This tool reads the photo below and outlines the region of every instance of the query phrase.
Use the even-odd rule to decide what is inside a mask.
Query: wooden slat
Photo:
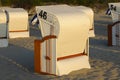
[[[87,56],[87,53],[86,55],[83,51],[83,53],[76,54],[67,56],[62,57],[58,57],[57,60],[58,61],[66,59],[72,58],[85,55]]]
[[[15,31],[8,31],[11,32],[27,32],[29,30],[17,30]]]
[[[54,38],[58,38],[54,35],[50,35],[45,37],[41,40],[43,41],[48,40]]]
[[[88,30],[95,30],[92,28],[90,29]]]
[[[117,21],[112,24],[109,24],[109,26],[113,26],[112,27],[117,24],[120,23],[120,21]]]
[[[49,40],[49,57],[52,59],[52,40],[53,39]],[[50,61],[49,59],[50,66],[49,64],[50,68],[49,66],[50,72],[51,74],[52,72],[52,63],[53,63],[51,59]]]
[[[108,46],[112,46],[112,26],[110,25],[108,25],[107,29],[108,27],[107,31],[108,29]]]
[[[48,47],[49,44],[47,39],[46,42],[46,56],[49,56],[49,45]],[[49,61],[51,60],[46,59],[46,72],[49,73],[49,66],[50,68],[49,63],[50,65]]]
[[[50,39],[57,38],[55,35],[50,35],[48,36],[47,36],[43,38],[40,40],[35,40],[34,43],[34,68],[35,72],[39,73],[43,73],[48,74],[50,73],[42,72],[41,69],[42,65],[41,64],[41,60],[42,62],[41,57],[41,53],[42,55],[41,50],[41,44],[45,41]],[[46,56],[45,58],[49,59],[50,58]]]
[[[45,60],[50,60],[52,59],[48,56],[44,57],[47,59]]]
[[[41,56],[40,58],[41,54],[40,50],[41,52],[40,48],[41,50],[40,41],[39,40],[35,40],[34,43],[34,66],[35,72],[40,73],[41,71],[41,60],[40,62],[41,58]]]

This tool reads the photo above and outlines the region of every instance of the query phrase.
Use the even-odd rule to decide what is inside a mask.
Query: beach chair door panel
[[[47,40],[43,43],[41,45],[41,54],[42,52],[41,57],[41,62],[42,66],[41,70],[44,72],[52,74],[56,74],[56,69],[55,71],[56,67],[56,58],[55,49],[55,45],[53,45],[51,44],[56,42],[54,42],[55,40],[50,39],[52,40]]]
[[[47,40],[43,41],[45,42],[40,42],[40,44],[38,45],[38,43],[35,43],[35,45],[36,45],[40,46],[38,50],[38,48],[34,48],[37,49],[34,51],[38,51],[39,50],[38,54],[36,53],[35,52],[35,58],[36,58],[35,61],[35,65],[36,63],[35,67],[35,71],[40,73],[49,74],[56,74],[56,48],[55,50],[56,44],[55,46],[56,40],[54,39],[49,39]],[[39,65],[40,68],[36,70],[36,69]],[[40,56],[38,57],[36,57],[36,56]]]

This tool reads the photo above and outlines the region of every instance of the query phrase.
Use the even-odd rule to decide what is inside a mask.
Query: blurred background
[[[0,6],[4,6],[17,7],[21,7],[26,9],[29,10],[35,6],[42,5],[58,4],[62,4],[77,5],[83,5],[88,6],[93,8],[94,7],[102,9],[103,8],[107,7],[107,3],[112,2],[117,2],[120,0],[0,0]]]

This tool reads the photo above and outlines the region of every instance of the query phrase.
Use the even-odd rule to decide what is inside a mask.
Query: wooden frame
[[[8,31],[11,32],[28,32],[30,30],[19,30],[17,31]]]
[[[108,34],[108,46],[113,46],[112,43],[112,26],[113,28],[116,24],[120,23],[120,21],[118,21],[112,24],[108,24],[107,28]],[[119,35],[116,35],[116,37],[119,37]]]

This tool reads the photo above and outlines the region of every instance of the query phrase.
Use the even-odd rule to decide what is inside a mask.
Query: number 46
[[[39,14],[40,17],[46,20],[47,18],[47,12],[46,12],[42,10],[41,10]]]

